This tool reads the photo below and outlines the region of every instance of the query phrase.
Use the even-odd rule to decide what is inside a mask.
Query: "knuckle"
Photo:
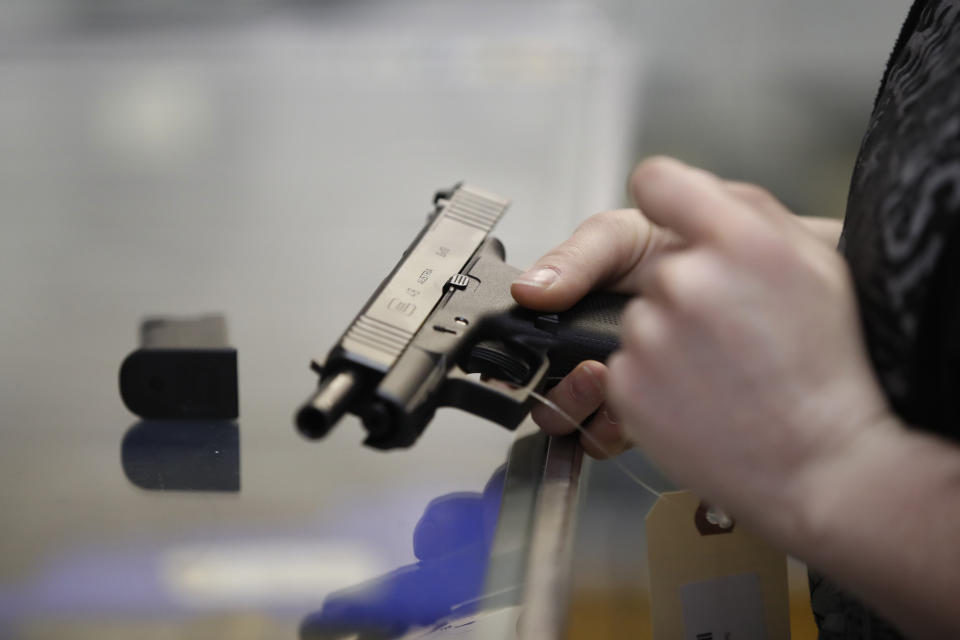
[[[539,265],[553,268],[562,273],[571,265],[578,265],[584,262],[585,258],[585,254],[584,250],[575,237],[559,245],[547,253],[538,262]]]
[[[760,227],[743,234],[739,243],[740,253],[743,258],[754,261],[759,261],[761,267],[773,267],[777,265],[789,264],[798,260],[801,253],[800,249],[790,236],[773,227]]]
[[[750,184],[750,189],[751,197],[760,202],[767,203],[775,203],[779,202],[774,194],[766,188],[755,184]]]
[[[654,266],[651,275],[655,288],[662,293],[669,299],[674,301],[679,298],[683,298],[690,286],[690,276],[685,265],[676,261],[664,260]]]
[[[574,235],[599,235],[606,236],[622,232],[634,225],[638,216],[636,210],[619,209],[601,212],[591,216],[580,224]]]
[[[650,243],[652,228],[650,222],[635,209],[617,209],[603,212],[595,215],[585,221],[578,231],[592,239],[600,240],[605,250],[611,252],[615,257],[615,263],[621,266],[621,271],[637,263],[643,256]]]
[[[669,159],[658,156],[646,159],[641,162],[633,169],[628,180],[628,190],[633,200],[639,203],[643,200],[649,186],[661,182],[669,169]]]
[[[767,205],[777,200],[772,193],[764,187],[751,183],[738,183],[733,187],[741,198],[756,205]]]
[[[599,368],[595,371],[588,362],[580,363],[566,378],[568,395],[575,404],[588,407],[591,412],[602,401],[604,393],[604,375]]]
[[[664,297],[673,308],[682,311],[695,311],[707,304],[712,296],[713,284],[713,269],[702,259],[676,259],[662,261],[656,265],[652,274],[655,289]]]
[[[637,301],[627,308],[624,314],[623,323],[623,347],[627,352],[631,352],[635,355],[643,355],[658,351],[664,346],[667,340],[666,334],[659,317],[642,301]]]
[[[665,156],[652,156],[640,162],[632,172],[630,180],[631,186],[641,186],[645,181],[655,180],[676,169],[678,163],[675,159]]]
[[[652,224],[635,209],[619,209],[601,212],[590,217],[581,223],[571,237],[564,243],[556,248],[546,259],[553,259],[577,266],[582,274],[594,285],[613,280],[630,271],[646,254],[651,241]]]

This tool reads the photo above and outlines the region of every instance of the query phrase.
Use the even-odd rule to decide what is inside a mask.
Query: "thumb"
[[[604,287],[629,293],[625,278],[646,254],[658,230],[636,209],[610,211],[593,216],[583,223],[570,238],[546,254],[512,283],[511,292],[516,301],[523,306],[539,310],[562,311],[572,306],[594,288]]]

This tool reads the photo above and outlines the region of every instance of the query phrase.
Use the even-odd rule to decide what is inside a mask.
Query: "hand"
[[[680,247],[680,239],[670,231],[652,224],[636,210],[620,210],[601,213],[585,221],[568,240],[541,258],[538,263],[513,283],[512,294],[519,303],[529,308],[557,311],[569,308],[595,287],[624,293],[635,293],[638,288],[638,278],[642,268],[655,256]],[[580,442],[586,452],[597,459],[618,454],[631,446],[622,426],[609,408],[603,404],[607,386],[608,372],[606,365],[596,361],[587,361],[580,364],[546,395],[579,423],[596,413],[586,426],[593,438],[581,436]],[[547,434],[560,435],[571,432],[569,424],[548,407],[538,404],[530,412],[534,420]]]
[[[671,478],[746,519],[771,527],[786,527],[797,479],[826,459],[842,455],[874,424],[883,422],[888,410],[865,354],[851,282],[843,259],[767,193],[755,187],[723,181],[710,174],[667,159],[653,159],[637,167],[629,185],[639,210],[608,213],[590,219],[565,243],[547,255],[514,285],[513,294],[522,305],[544,309],[565,309],[594,286],[641,294],[624,314],[622,350],[613,356],[605,373],[598,363],[583,364],[554,389],[551,398],[580,419],[602,404],[603,396],[574,393],[587,368],[606,388],[606,401],[621,421],[614,428],[601,423],[588,425],[612,447],[626,437],[644,448]],[[533,416],[547,431],[557,432],[558,421],[541,410]]]

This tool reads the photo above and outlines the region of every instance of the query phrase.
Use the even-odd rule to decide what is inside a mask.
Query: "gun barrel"
[[[315,439],[324,437],[338,421],[346,411],[354,395],[360,389],[356,373],[350,370],[343,370],[323,381],[317,390],[298,412],[296,418],[296,423],[299,430],[306,438]]]

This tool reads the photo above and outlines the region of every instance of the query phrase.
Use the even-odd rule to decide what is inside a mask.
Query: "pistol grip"
[[[566,311],[556,314],[557,320],[554,332],[556,343],[549,351],[550,367],[548,375],[552,377],[561,377],[567,374],[581,362],[588,360],[597,360],[603,362],[620,346],[621,318],[624,307],[630,301],[630,296],[617,293],[603,292],[596,292],[587,295],[574,306]]]

